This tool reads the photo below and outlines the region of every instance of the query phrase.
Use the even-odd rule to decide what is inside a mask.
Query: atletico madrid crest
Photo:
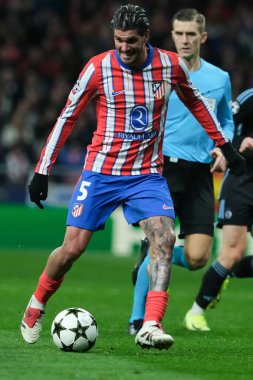
[[[72,212],[73,217],[77,217],[81,215],[83,210],[83,204],[75,203],[73,207]]]
[[[155,81],[157,82],[152,82],[152,87],[153,93],[155,98],[160,99],[165,95],[165,85],[164,81]]]

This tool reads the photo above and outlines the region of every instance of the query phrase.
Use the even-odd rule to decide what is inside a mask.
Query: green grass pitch
[[[1,311],[0,316],[0,380],[45,380],[85,379],[94,380],[146,380],[169,379],[176,380],[253,379],[253,328],[252,317],[253,303],[252,280],[231,280],[227,289],[222,296],[222,301],[215,310],[208,311],[207,317],[212,331],[207,333],[198,333],[186,331],[182,326],[183,316],[191,304],[198,287],[203,271],[190,272],[174,266],[171,283],[171,295],[166,316],[163,322],[164,327],[175,339],[174,345],[169,351],[143,350],[134,344],[134,338],[127,334],[127,324],[132,302],[131,270],[136,258],[116,258],[109,255],[87,253],[77,262],[67,276],[63,285],[50,301],[47,307],[41,339],[35,345],[29,345],[22,341],[19,326],[24,309],[47,259],[47,252],[33,252],[2,250],[0,256]],[[75,306],[81,307],[90,311],[96,318],[99,328],[99,337],[93,349],[86,353],[74,353],[62,352],[54,346],[50,333],[51,324],[55,315],[63,309]]]

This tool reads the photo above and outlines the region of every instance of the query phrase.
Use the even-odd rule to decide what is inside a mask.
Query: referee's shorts
[[[164,168],[163,175],[167,181],[170,191],[172,199],[174,203],[175,213],[179,220],[180,224],[180,231],[179,238],[185,238],[186,235],[198,233],[213,236],[214,230],[214,209],[215,205],[212,173],[210,173],[210,164],[186,161],[184,160],[164,156]]]

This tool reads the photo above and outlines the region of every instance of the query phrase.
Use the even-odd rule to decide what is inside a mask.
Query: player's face
[[[115,47],[117,51],[122,62],[130,67],[137,68],[144,64],[147,58],[147,50],[146,43],[148,42],[149,34],[148,30],[144,35],[140,35],[137,30],[133,30],[123,31],[115,28],[114,33],[114,37]]]
[[[188,61],[199,57],[200,51],[200,45],[206,41],[207,37],[207,33],[205,32],[200,33],[199,26],[196,21],[183,21],[175,20],[174,23],[172,33],[172,37],[175,44],[176,49],[180,57]]]

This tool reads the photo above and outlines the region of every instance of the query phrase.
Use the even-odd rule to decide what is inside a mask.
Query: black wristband
[[[244,157],[232,146],[231,142],[228,142],[221,146],[220,147],[221,150],[223,154],[227,161],[227,166],[230,170],[230,173],[237,176],[244,174],[246,171],[246,162]]]
[[[230,143],[232,142],[228,142],[223,145],[218,147],[221,149],[221,150],[224,156],[227,160],[228,161],[229,161],[234,158],[236,151],[232,144]]]

